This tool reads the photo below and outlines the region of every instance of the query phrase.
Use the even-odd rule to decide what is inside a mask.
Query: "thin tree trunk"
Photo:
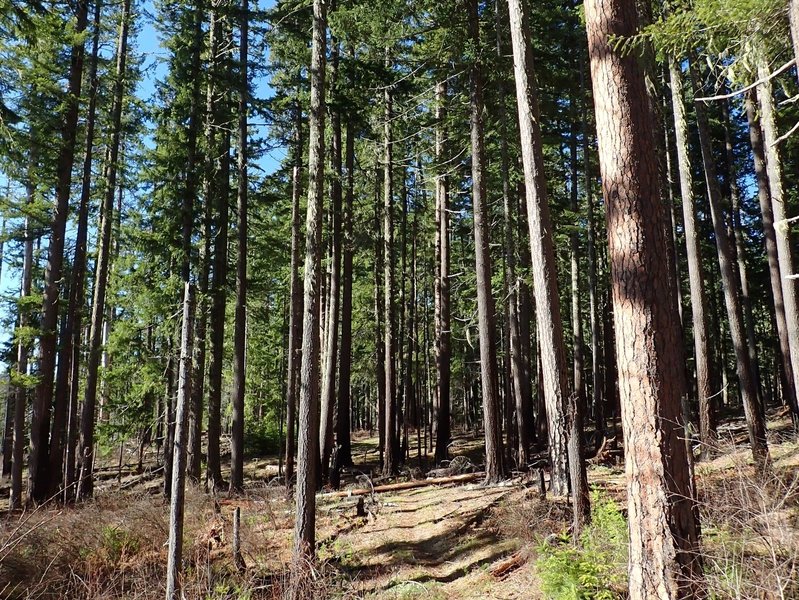
[[[324,194],[324,150],[326,27],[326,3],[322,0],[313,0],[313,32],[310,75],[311,81],[309,155],[309,178],[306,229],[306,244],[302,347],[299,418],[298,463],[298,474],[296,492],[296,517],[294,537],[293,568],[298,582],[305,569],[302,560],[313,558],[315,553],[315,499],[319,450],[318,445],[319,415],[317,401],[319,390],[319,362],[320,340],[319,336],[320,302],[319,286],[321,271],[323,198]]]
[[[125,87],[125,77],[131,0],[124,1],[117,46],[116,65],[116,77],[114,83],[111,120],[112,124],[112,137],[105,174],[106,186],[103,200],[94,289],[87,369],[86,389],[81,419],[80,447],[81,451],[81,478],[78,484],[78,499],[90,498],[93,494],[93,478],[95,414],[104,317],[106,312],[106,293],[112,248],[111,243],[114,219],[114,204],[122,130],[121,124]]]
[[[20,508],[22,504],[22,492],[23,466],[25,439],[25,422],[28,391],[26,378],[28,370],[28,361],[30,350],[30,342],[23,337],[17,341],[17,353],[16,376],[21,379],[14,387],[15,392],[11,476],[11,487],[9,505],[10,509],[14,510]],[[26,215],[23,228],[24,235],[22,277],[20,296],[21,301],[30,296],[32,284],[33,258],[33,240],[30,224],[30,217]],[[26,184],[27,204],[29,208],[34,201],[35,189],[33,179],[35,164],[36,151],[35,147],[31,149],[30,164]],[[29,318],[26,310],[21,306],[19,318],[19,325],[20,329],[28,326]]]
[[[486,196],[484,132],[483,115],[484,106],[483,93],[483,66],[479,54],[480,41],[479,20],[479,6],[477,0],[467,0],[468,34],[476,54],[470,66],[470,110],[472,166],[472,198],[474,225],[475,265],[477,294],[478,322],[486,463],[486,483],[497,483],[504,475],[497,365],[495,307],[491,283],[492,270],[490,250],[490,218]]]
[[[760,122],[756,114],[755,101],[756,92],[748,92],[745,99],[745,105],[755,173],[758,189],[758,198],[760,206],[773,302],[781,363],[786,382],[786,388],[782,390],[785,401],[798,415],[797,398],[797,383],[792,364],[792,358],[787,325],[777,244],[765,155]]]
[[[76,140],[80,96],[82,83],[85,41],[82,35],[88,24],[88,0],[80,0],[77,4],[74,31],[76,40],[71,49],[67,89],[64,98],[65,106],[56,169],[56,186],[47,263],[44,274],[44,286],[40,330],[38,383],[32,409],[30,444],[28,501],[39,502],[46,500],[49,487],[48,478],[50,413],[53,399],[57,344],[57,333],[66,229],[68,218]]]
[[[246,373],[246,341],[247,297],[248,175],[247,171],[248,141],[247,97],[248,93],[248,35],[249,7],[248,0],[242,0],[240,22],[239,68],[238,131],[238,151],[237,155],[238,185],[237,207],[238,219],[237,237],[238,243],[238,250],[236,272],[236,297],[234,335],[232,408],[231,463],[230,493],[235,493],[243,490],[244,429]]]
[[[175,415],[175,426],[172,475],[170,499],[170,515],[168,551],[166,600],[181,600],[181,573],[183,537],[184,503],[187,451],[187,429],[188,405],[191,394],[192,372],[192,326],[194,291],[190,282],[184,284],[184,295],[182,316],[180,360],[178,383],[178,391]]]
[[[708,120],[704,104],[694,101],[695,106],[704,171],[721,275],[729,328],[736,357],[736,367],[754,461],[760,470],[769,462],[765,425],[759,408],[755,381],[745,336],[745,328],[737,278],[733,268],[731,251],[722,209],[722,200],[716,173]],[[695,65],[688,65],[694,94],[698,96],[701,89]]]
[[[294,139],[294,163],[292,173],[292,226],[290,280],[291,309],[289,323],[289,342],[287,390],[286,433],[286,480],[287,486],[294,476],[294,448],[296,407],[299,388],[299,376],[302,351],[301,345],[302,331],[302,293],[299,274],[301,224],[300,201],[302,190],[302,156],[303,152],[302,131],[302,115],[299,103],[295,106]]]
[[[629,589],[631,598],[695,598],[700,584],[699,531],[695,516],[691,476],[683,432],[681,412],[682,385],[673,375],[684,368],[677,306],[669,300],[669,265],[662,259],[667,250],[664,213],[660,199],[654,133],[642,71],[638,57],[615,50],[609,38],[633,36],[638,30],[635,0],[591,0],[585,4],[603,191],[607,208],[608,238],[617,344],[616,353],[619,372],[627,478],[630,539],[629,556]]]
[[[341,117],[338,98],[339,80],[339,41],[334,37],[331,41],[331,94],[334,99],[334,108],[331,113],[332,136],[330,149],[332,173],[330,185],[331,205],[331,224],[332,228],[330,272],[327,307],[327,323],[324,340],[320,429],[320,439],[322,478],[328,478],[334,438],[334,418],[336,407],[336,377],[338,354],[338,342],[342,248],[342,138]],[[335,0],[330,4],[330,10],[335,10]]]
[[[529,42],[529,25],[520,0],[509,0],[519,121],[521,134],[526,198],[539,350],[541,355],[543,380],[538,382],[543,389],[546,406],[551,472],[551,489],[554,495],[566,495],[568,491],[566,405],[570,394],[557,282],[557,269],[554,251],[553,236],[545,181],[537,95],[532,54]],[[577,512],[588,513],[587,494],[575,490],[574,498],[580,502]],[[572,470],[584,471],[584,461],[580,460],[578,465],[572,465]]]
[[[353,310],[352,287],[354,245],[353,222],[355,143],[354,123],[349,119],[347,126],[345,148],[346,180],[346,192],[343,216],[343,249],[341,336],[340,359],[338,390],[338,407],[336,425],[336,434],[339,465],[347,467],[352,466],[351,443],[351,415],[352,411],[350,401],[351,396],[350,387],[352,356],[352,316]]]
[[[446,120],[447,84],[445,79],[436,83],[436,116],[435,151],[436,168],[435,189],[435,234],[436,274],[434,287],[435,355],[437,378],[437,395],[434,418],[436,439],[435,444],[435,462],[440,463],[448,458],[448,447],[450,440],[450,343],[451,335],[450,331],[449,232],[449,184],[446,145]]]
[[[691,300],[697,393],[699,410],[700,439],[702,443],[702,457],[708,458],[710,449],[715,437],[710,370],[710,354],[706,313],[707,303],[704,287],[704,277],[699,240],[700,236],[696,226],[696,209],[694,196],[688,139],[688,128],[682,90],[682,74],[676,61],[672,59],[669,64],[669,72],[671,88],[679,176]]]
[[[384,127],[383,144],[384,148],[383,201],[383,306],[385,322],[383,336],[385,369],[384,450],[383,471],[384,475],[394,475],[398,469],[399,453],[396,424],[397,408],[395,388],[395,372],[393,324],[394,320],[394,299],[393,220],[392,216],[393,206],[393,157],[392,124],[392,92],[390,86],[386,86],[384,94]],[[390,66],[389,50],[386,48],[386,67]]]
[[[771,83],[768,79],[768,66],[761,60],[758,65],[758,77],[765,81],[757,87],[757,96],[760,108],[763,137],[763,147],[774,223],[775,237],[790,354],[795,390],[799,395],[799,303],[796,280],[788,278],[795,274],[792,254],[790,228],[783,190],[782,171],[779,148],[776,142],[778,135],[775,119],[775,110]],[[792,2],[792,15],[795,8]]]

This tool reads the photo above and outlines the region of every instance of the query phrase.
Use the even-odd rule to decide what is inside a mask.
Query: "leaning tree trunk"
[[[78,499],[91,498],[93,491],[93,480],[95,413],[104,319],[109,267],[112,249],[111,245],[114,217],[113,213],[122,129],[121,124],[125,87],[125,77],[131,0],[125,0],[121,19],[117,49],[116,76],[114,83],[113,100],[111,115],[112,135],[105,175],[106,185],[103,198],[98,255],[96,267],[87,367],[86,389],[81,419],[80,447],[81,451],[81,477],[78,483]]]
[[[630,539],[629,554],[629,590],[631,598],[697,598],[701,575],[698,523],[695,516],[692,484],[681,413],[682,385],[672,375],[682,369],[681,335],[676,305],[668,299],[670,274],[664,256],[667,250],[653,128],[642,70],[637,56],[619,51],[610,39],[637,34],[636,2],[632,0],[589,0],[585,5],[601,172],[606,206],[618,364],[626,464]]]
[[[303,561],[315,557],[315,496],[317,483],[319,412],[317,401],[319,390],[319,358],[320,284],[321,268],[324,182],[325,78],[326,36],[326,3],[322,0],[313,0],[313,32],[310,75],[311,81],[309,155],[309,179],[306,226],[306,244],[302,346],[300,381],[299,428],[296,500],[296,514],[293,556],[293,570],[296,575],[295,585],[299,582],[304,568]]]
[[[497,365],[495,307],[491,283],[492,269],[490,251],[490,221],[486,193],[484,133],[483,66],[479,56],[480,38],[478,1],[467,0],[468,24],[468,34],[477,55],[473,57],[470,69],[470,110],[472,165],[472,196],[474,228],[476,286],[477,290],[478,324],[486,463],[486,483],[497,483],[504,475]]]
[[[759,200],[773,302],[781,363],[787,389],[783,389],[783,397],[786,403],[793,408],[795,413],[799,413],[797,402],[797,383],[792,364],[792,359],[780,271],[777,243],[764,148],[760,121],[756,113],[756,92],[748,92],[745,99],[745,107],[747,119]]]
[[[551,489],[554,495],[566,495],[568,491],[566,404],[569,398],[568,374],[557,285],[557,267],[555,258],[552,228],[545,181],[538,105],[532,53],[529,43],[529,25],[520,0],[509,0],[519,121],[521,135],[528,223],[532,264],[533,284],[536,307],[536,322],[541,356],[543,380],[538,382],[543,388],[546,407],[551,467]],[[587,490],[575,490],[574,498],[579,501],[578,512],[586,514],[588,509]],[[578,473],[584,473],[585,463],[581,460],[571,468]],[[577,479],[584,480],[584,475],[579,475]]]
[[[28,499],[35,502],[46,501],[48,489],[48,441],[56,364],[57,334],[63,265],[66,228],[68,218],[79,109],[83,72],[85,45],[83,35],[88,23],[88,0],[80,0],[77,4],[75,28],[74,32],[76,41],[71,48],[67,89],[64,98],[64,109],[56,169],[56,185],[54,207],[50,228],[51,234],[45,271],[41,321],[39,325],[41,333],[39,351],[38,383],[32,409],[30,442]]]
[[[759,407],[754,373],[747,346],[738,280],[733,268],[733,261],[722,208],[722,199],[715,167],[715,162],[710,135],[710,128],[704,104],[700,101],[694,101],[703,165],[721,275],[729,328],[736,357],[736,367],[753,456],[759,469],[764,468],[769,460],[765,424]],[[689,64],[689,69],[693,90],[696,97],[699,93],[700,89],[698,73],[695,65]]]
[[[450,345],[451,333],[450,329],[449,234],[449,184],[446,148],[446,118],[447,84],[445,80],[436,83],[436,123],[435,146],[436,173],[435,186],[435,244],[437,268],[434,286],[435,356],[437,379],[436,404],[434,418],[436,434],[435,449],[435,462],[440,463],[447,459],[450,439]]]
[[[247,103],[248,87],[248,29],[249,11],[248,0],[242,0],[241,11],[239,59],[238,142],[237,168],[238,172],[238,191],[237,202],[238,224],[237,232],[238,250],[236,270],[236,297],[234,335],[232,410],[231,461],[230,493],[240,492],[243,488],[244,430],[245,406],[246,366],[247,275],[248,197],[247,149],[248,139]]]
[[[682,74],[676,61],[672,59],[669,63],[669,73],[671,86],[677,156],[681,195],[692,312],[696,378],[699,409],[700,439],[702,443],[702,456],[707,458],[715,436],[709,363],[710,354],[706,313],[707,303],[704,285],[704,277],[699,240],[699,233],[696,226],[696,209],[694,196],[688,139],[688,128],[682,90]]]

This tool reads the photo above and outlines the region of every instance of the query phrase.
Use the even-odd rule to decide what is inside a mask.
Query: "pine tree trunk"
[[[447,84],[445,80],[436,83],[436,116],[435,151],[436,168],[435,191],[435,245],[436,275],[434,285],[435,357],[437,377],[437,387],[436,402],[433,419],[435,424],[435,463],[440,463],[448,458],[448,446],[450,442],[450,334],[449,230],[449,184],[446,145],[447,136],[446,127]]]
[[[495,306],[491,284],[492,268],[490,250],[490,218],[486,196],[484,132],[483,67],[479,54],[480,41],[478,1],[466,0],[468,20],[468,34],[476,54],[471,60],[470,71],[470,110],[472,166],[472,198],[474,225],[475,263],[477,295],[479,344],[486,461],[486,483],[497,483],[504,475],[501,429],[501,416],[498,383],[496,341]]]
[[[355,147],[354,125],[350,119],[347,125],[345,148],[346,183],[346,192],[343,216],[343,249],[341,336],[340,359],[338,390],[338,408],[336,420],[336,436],[338,448],[338,461],[341,466],[348,467],[352,466],[351,442],[351,416],[352,410],[350,401],[351,395],[350,386],[352,358],[352,318],[353,310],[352,287],[354,245],[353,222]]]
[[[702,457],[707,458],[715,437],[711,382],[710,377],[710,354],[706,314],[707,302],[704,287],[704,277],[699,240],[700,236],[696,226],[696,209],[694,196],[688,139],[688,128],[683,97],[682,74],[676,61],[672,59],[669,64],[669,70],[674,118],[675,136],[682,205],[691,300],[697,393],[699,408],[700,439],[702,443]]]
[[[694,101],[695,106],[704,171],[721,275],[729,328],[736,357],[736,367],[754,461],[760,470],[764,468],[769,460],[765,425],[759,407],[754,373],[747,347],[738,280],[733,268],[733,259],[727,235],[725,220],[722,211],[722,201],[716,172],[709,126],[704,104]],[[699,95],[701,88],[699,84],[698,74],[694,65],[689,65],[691,81],[695,96]]]
[[[757,87],[757,96],[760,108],[763,137],[763,147],[774,223],[773,221],[787,332],[795,390],[799,393],[799,303],[796,280],[788,278],[795,274],[792,253],[790,229],[785,199],[783,191],[782,171],[779,147],[776,143],[778,136],[775,119],[775,110],[771,83],[768,77],[768,66],[761,60],[758,65],[758,77],[766,81]]]
[[[557,281],[557,268],[554,251],[553,236],[545,181],[537,93],[531,47],[529,43],[529,25],[520,0],[509,0],[519,120],[521,134],[527,210],[539,349],[541,354],[543,381],[538,382],[543,389],[546,406],[551,472],[551,489],[554,495],[567,495],[568,489],[566,406],[570,394]],[[584,461],[573,469],[584,470]],[[579,507],[579,511],[587,511],[587,504]]]
[[[193,315],[194,289],[187,281],[184,286],[182,316],[180,359],[177,400],[175,414],[175,425],[172,474],[170,500],[170,521],[169,528],[166,600],[181,600],[181,573],[183,537],[184,500],[187,452],[187,436],[188,405],[191,394],[193,325],[192,320]]]
[[[248,32],[249,10],[248,0],[242,0],[241,9],[239,60],[240,78],[238,94],[238,151],[237,155],[238,189],[237,203],[238,223],[237,231],[238,247],[236,274],[236,297],[234,335],[232,407],[231,465],[230,492],[235,493],[243,490],[244,429],[246,373],[246,345],[247,297],[248,175],[247,171],[248,143],[247,97],[248,93]]]
[[[629,556],[629,592],[631,598],[696,598],[701,576],[698,524],[695,519],[691,475],[683,434],[681,407],[682,385],[672,376],[682,368],[681,338],[677,308],[670,300],[668,264],[662,259],[667,252],[652,121],[639,57],[614,50],[610,38],[634,35],[637,31],[636,3],[632,0],[591,0],[585,4],[603,191],[607,208],[608,241],[617,342],[616,353],[619,376],[627,477],[630,539]]]
[[[799,78],[799,0],[790,0],[788,7],[789,20],[792,42],[796,65],[797,78]]]
[[[302,346],[302,357],[300,373],[299,434],[297,459],[296,516],[294,539],[293,569],[299,579],[304,569],[303,560],[315,557],[315,495],[317,486],[319,413],[317,404],[320,368],[319,363],[320,340],[319,336],[320,304],[319,286],[321,273],[323,200],[324,193],[325,69],[326,47],[326,3],[322,0],[313,0],[313,32],[310,75],[311,81],[309,155],[309,179],[306,227],[306,244]]]
[[[208,85],[207,103],[208,117],[207,131],[209,159],[214,163],[207,176],[212,180],[208,186],[210,194],[206,198],[206,202],[211,202],[214,215],[213,274],[210,291],[211,299],[211,308],[209,324],[210,358],[208,369],[208,417],[207,434],[208,442],[206,480],[206,488],[212,491],[224,489],[225,485],[221,472],[220,440],[222,432],[221,416],[222,376],[224,353],[224,336],[227,290],[227,266],[229,171],[229,133],[223,133],[221,144],[214,130],[220,128],[226,117],[227,92],[213,82],[220,81],[227,69],[227,61],[222,55],[228,39],[227,26],[222,10],[222,0],[218,0],[212,6],[211,43],[212,62],[210,69],[213,75]]]
[[[101,211],[100,235],[96,268],[90,333],[85,396],[81,417],[81,433],[80,437],[81,459],[81,478],[78,484],[78,499],[92,498],[93,492],[93,478],[95,414],[104,319],[106,311],[106,293],[111,255],[112,250],[111,246],[114,218],[114,204],[122,130],[121,125],[125,86],[125,77],[131,0],[124,1],[117,46],[116,65],[116,75],[113,91],[113,103],[111,112],[112,136],[105,173],[106,184]]]
[[[39,503],[47,500],[48,480],[50,413],[53,399],[57,344],[57,333],[66,229],[68,218],[76,140],[85,48],[85,42],[82,35],[88,24],[88,0],[81,0],[77,3],[74,30],[76,42],[71,49],[67,89],[64,98],[65,104],[56,169],[56,185],[54,206],[50,228],[51,234],[45,271],[39,349],[38,383],[32,409],[30,442],[28,500]]]
[[[341,117],[338,98],[338,89],[339,42],[334,36],[331,40],[331,76],[330,85],[335,107],[331,113],[332,136],[330,153],[331,157],[332,176],[330,184],[331,206],[331,224],[332,230],[330,272],[327,307],[327,324],[324,341],[321,402],[320,439],[322,477],[327,480],[334,439],[334,418],[336,407],[336,376],[338,356],[338,344],[341,268],[342,256],[342,136]],[[330,4],[330,10],[335,10],[335,1]]]
[[[397,408],[395,385],[395,365],[394,354],[395,346],[393,333],[394,327],[394,294],[393,227],[393,180],[392,102],[392,90],[387,86],[384,95],[384,129],[383,144],[384,148],[383,203],[383,304],[385,322],[383,339],[384,349],[385,406],[384,413],[384,450],[383,471],[384,475],[393,475],[397,472],[400,458],[399,453],[396,424]],[[389,52],[386,48],[386,67],[390,66]]]
[[[748,92],[745,99],[745,105],[756,180],[758,188],[758,198],[761,211],[762,222],[774,309],[779,348],[780,359],[786,383],[783,395],[786,404],[792,407],[795,413],[799,414],[799,408],[797,404],[797,381],[792,365],[792,359],[780,271],[776,236],[767,169],[760,122],[756,114],[755,100],[756,92]]]
[[[211,208],[206,195],[201,236],[203,241],[199,253],[198,278],[200,301],[199,314],[194,320],[193,366],[191,396],[188,408],[187,441],[187,473],[192,483],[199,483],[201,472],[203,398],[205,390],[205,376],[207,341],[208,288],[210,264],[210,238]],[[195,204],[199,204],[196,198],[199,186],[198,159],[198,141],[201,119],[201,55],[203,47],[203,8],[199,3],[193,6],[193,30],[191,55],[192,87],[189,120],[186,133],[187,143],[187,161],[186,182],[183,195],[184,227],[184,255],[183,276],[187,277],[190,266],[186,252],[186,212],[191,213]],[[196,306],[192,304],[192,310],[196,312]]]
[[[14,386],[15,399],[14,406],[12,455],[11,474],[11,487],[9,503],[9,509],[14,510],[22,507],[22,489],[25,436],[25,422],[28,393],[27,382],[23,381]],[[31,230],[30,217],[26,216],[23,227],[24,237],[22,275],[20,300],[30,297],[32,284],[33,260],[33,236]],[[31,343],[23,338],[18,340],[17,347],[16,376],[20,378],[26,377],[28,372],[28,362]],[[27,204],[31,205],[34,200],[35,188],[33,182],[36,152],[35,146],[31,151],[28,179],[26,183]],[[20,330],[27,327],[29,322],[28,314],[24,308],[20,310],[19,321]]]
[[[383,201],[381,195],[379,160],[376,155],[375,173],[374,230],[375,234],[374,245],[373,278],[374,283],[373,290],[374,330],[375,342],[377,402],[378,444],[380,467],[384,465],[385,451],[385,410],[386,400],[385,349],[383,331],[386,321],[382,308],[383,302],[381,280],[383,276],[382,260],[383,256],[381,219],[382,205]]]
[[[300,345],[302,336],[302,293],[299,274],[301,225],[300,202],[302,191],[302,156],[303,152],[302,129],[302,116],[299,104],[295,108],[294,139],[294,162],[292,172],[292,226],[290,280],[291,310],[289,320],[289,340],[287,384],[286,437],[286,481],[288,486],[294,475],[294,448],[296,410],[302,349]]]
[[[63,481],[66,497],[75,492],[70,487],[73,482],[64,473],[65,449],[67,445],[67,464],[74,461],[74,450],[68,446],[69,428],[76,432],[77,427],[76,418],[70,418],[72,414],[77,414],[71,390],[77,388],[81,350],[82,313],[85,287],[89,205],[91,188],[94,135],[98,84],[97,72],[102,4],[102,0],[96,0],[94,8],[92,46],[87,80],[90,85],[86,122],[83,168],[74,256],[71,271],[71,282],[69,286],[69,299],[62,345],[59,351],[59,366],[56,379],[55,402],[49,460],[50,486],[47,495],[52,496],[59,493]],[[74,466],[71,470],[74,475]]]

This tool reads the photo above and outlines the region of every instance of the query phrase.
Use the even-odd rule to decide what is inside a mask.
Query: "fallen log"
[[[489,570],[492,576],[498,579],[502,579],[509,575],[513,571],[522,566],[528,559],[527,555],[521,549],[509,557],[495,565]]]
[[[418,488],[428,486],[476,481],[485,477],[485,472],[479,473],[471,473],[446,477],[442,477],[419,480],[376,486],[372,488],[361,488],[342,490],[320,494],[325,498],[333,498],[360,495],[367,495],[373,493],[396,491]]]

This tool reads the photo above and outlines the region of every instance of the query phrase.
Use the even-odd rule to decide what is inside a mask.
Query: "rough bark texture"
[[[230,492],[234,493],[243,490],[244,429],[245,407],[246,363],[247,282],[248,190],[248,174],[247,170],[248,142],[247,96],[248,92],[248,31],[249,9],[248,0],[241,0],[239,60],[240,77],[238,95],[238,152],[237,156],[238,184],[237,206],[238,222],[237,234],[238,248],[236,271],[236,297],[234,335],[232,407],[231,464]]]
[[[81,480],[78,486],[78,498],[90,498],[93,493],[93,478],[95,411],[103,334],[103,321],[106,311],[106,293],[111,256],[111,242],[114,218],[113,213],[121,138],[121,123],[127,53],[127,48],[131,0],[125,0],[120,25],[117,47],[116,78],[114,83],[113,102],[111,114],[112,128],[112,138],[105,173],[106,184],[102,206],[99,247],[96,267],[87,370],[85,398],[81,418],[81,429],[80,442],[82,466],[81,471]]]
[[[733,266],[733,258],[722,210],[722,199],[716,171],[709,124],[704,104],[694,101],[702,158],[719,263],[730,334],[736,358],[736,367],[753,456],[759,468],[763,468],[768,461],[768,450],[765,432],[765,424],[759,408],[755,378],[746,340],[745,330],[738,278]],[[695,65],[688,65],[695,97],[699,95],[701,89]]]
[[[82,0],[77,3],[75,29],[77,42],[71,48],[67,89],[64,98],[65,105],[62,122],[62,133],[59,145],[56,172],[57,177],[47,262],[44,274],[44,286],[40,330],[38,382],[32,408],[30,443],[28,500],[41,503],[46,500],[48,488],[48,442],[56,363],[57,332],[66,228],[68,217],[81,90],[85,49],[83,35],[88,22],[88,0]]]
[[[324,0],[313,0],[313,33],[310,75],[311,85],[309,152],[309,180],[306,225],[306,243],[302,346],[300,377],[299,432],[297,459],[296,516],[294,538],[294,571],[299,579],[304,568],[304,560],[315,555],[315,495],[317,482],[319,413],[318,407],[320,338],[319,333],[320,309],[321,243],[324,187],[324,151],[326,27],[326,4]]]
[[[490,250],[490,219],[486,194],[484,133],[483,66],[479,57],[480,39],[478,1],[466,0],[467,7],[469,36],[475,52],[470,69],[470,102],[472,189],[478,319],[478,326],[486,464],[486,483],[498,482],[504,475],[501,428],[501,417],[497,365],[495,307],[491,283],[492,270]]]
[[[797,404],[796,390],[798,386],[792,363],[791,347],[789,341],[778,254],[765,154],[760,123],[755,108],[756,92],[749,92],[745,99],[745,104],[756,179],[758,188],[758,197],[761,213],[765,244],[773,302],[781,363],[787,385],[783,392],[785,402],[796,410]]]
[[[448,458],[448,445],[450,441],[450,334],[449,229],[449,185],[446,145],[446,121],[447,85],[445,80],[436,83],[436,129],[435,150],[437,169],[435,184],[435,218],[436,276],[434,286],[435,358],[437,377],[437,389],[434,419],[436,436],[435,449],[435,462],[440,463]]]
[[[637,18],[634,0],[591,0],[585,4],[603,191],[607,208],[607,223],[616,337],[616,349],[625,449],[630,539],[629,556],[629,594],[634,599],[696,598],[701,571],[698,524],[695,519],[691,477],[685,443],[682,438],[681,396],[683,385],[672,376],[681,369],[681,339],[677,309],[667,298],[670,274],[664,257],[666,245],[653,130],[641,66],[634,55],[621,55],[610,43],[611,36],[630,36],[637,32]]]
[[[569,395],[568,370],[566,359],[557,282],[557,268],[554,251],[553,234],[544,175],[542,146],[537,94],[527,18],[520,0],[509,0],[510,18],[513,47],[517,102],[522,148],[534,294],[536,305],[536,319],[543,378],[538,385],[543,388],[546,410],[551,468],[551,492],[556,495],[566,495],[568,491],[566,405]],[[584,469],[582,462],[573,468]]]
[[[769,72],[768,66],[761,60],[758,65],[758,77],[765,81],[757,87],[757,95],[762,117],[763,147],[765,158],[774,224],[775,237],[787,331],[795,389],[799,394],[799,298],[797,292],[797,280],[788,278],[795,274],[792,254],[790,226],[786,221],[788,217],[783,189],[781,161],[779,147],[776,143],[778,135],[775,119],[775,110],[771,82],[767,77]]]
[[[671,60],[669,64],[669,72],[672,96],[672,107],[674,116],[675,136],[681,196],[691,299],[697,393],[699,412],[700,438],[702,445],[702,453],[705,457],[714,438],[713,422],[712,395],[709,364],[710,355],[706,314],[707,304],[704,286],[704,276],[696,220],[696,214],[688,140],[688,128],[682,90],[682,74],[676,61]]]

